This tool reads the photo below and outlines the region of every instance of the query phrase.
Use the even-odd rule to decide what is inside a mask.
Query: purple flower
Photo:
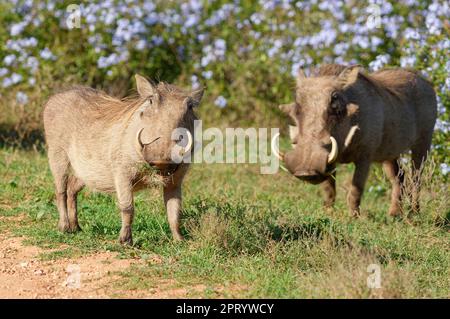
[[[40,57],[45,60],[52,60],[56,59],[56,57],[47,47],[43,49],[40,53]]]
[[[18,104],[24,105],[28,103],[28,96],[24,93],[22,91],[18,91],[20,92],[17,92],[16,96],[16,100]]]
[[[192,89],[196,89],[200,87],[200,82],[199,84],[198,77],[196,75],[192,75],[191,78],[191,83]]]
[[[11,76],[11,78],[12,84],[16,84],[22,81],[23,78],[22,75],[15,73],[14,72]]]
[[[447,175],[450,171],[450,165],[446,163],[441,163],[440,166],[441,171],[443,175]]]
[[[10,66],[16,59],[16,56],[13,54],[11,54],[4,57],[3,61],[6,66]]]
[[[28,57],[28,59],[26,61],[25,66],[30,69],[31,72],[34,73],[36,72],[39,66],[39,62],[37,58],[33,57]]]
[[[369,63],[369,68],[373,70],[373,71],[377,71],[381,69],[383,67],[390,62],[391,57],[387,54],[381,54],[383,55],[378,55],[375,60]]]
[[[214,104],[220,108],[222,108],[226,107],[227,103],[227,100],[222,96],[218,96],[220,97],[217,97],[214,103]]]
[[[222,39],[218,39],[214,41],[214,46],[216,50],[225,51],[226,49],[226,41]]]
[[[414,66],[417,60],[416,56],[414,55],[410,56],[405,56],[400,58],[400,66],[404,68],[406,67],[410,67]]]
[[[202,72],[202,76],[206,79],[211,79],[213,75],[213,72],[209,70],[210,71],[206,71]]]
[[[10,35],[13,36],[20,35],[18,34],[22,33],[25,28],[28,24],[28,23],[24,21],[12,25],[10,29]]]

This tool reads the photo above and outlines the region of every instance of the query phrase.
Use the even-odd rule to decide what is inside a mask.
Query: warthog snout
[[[150,166],[158,171],[162,175],[168,176],[173,174],[177,169],[179,165],[189,153],[191,153],[193,145],[193,137],[189,130],[182,128],[175,129],[172,135],[154,137],[150,138],[150,142],[144,142],[142,136],[144,128],[141,128],[138,132],[136,138],[136,150]]]
[[[317,184],[323,182],[326,178],[326,176],[319,173],[318,171],[314,170],[301,170],[294,172],[293,175],[301,180],[314,184]]]
[[[331,136],[329,138],[330,143],[327,144],[319,141],[313,142],[297,141],[293,144],[294,148],[286,153],[280,152],[276,146],[277,134],[272,141],[272,152],[282,161],[286,164],[287,170],[299,179],[315,184],[322,182],[334,171],[334,162],[336,161],[338,154],[338,144],[335,138]]]
[[[309,183],[316,184],[325,180],[331,167],[327,162],[328,157],[328,153],[320,148],[320,151],[305,147],[302,151],[302,145],[285,154],[285,161],[286,167],[292,175],[300,179]]]
[[[179,166],[179,164],[168,161],[151,161],[147,163],[153,168],[156,169],[162,173],[162,175],[172,175],[176,171]]]

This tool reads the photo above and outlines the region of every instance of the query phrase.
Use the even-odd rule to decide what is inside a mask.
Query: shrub
[[[450,45],[448,17],[450,13],[450,5],[445,0],[401,0],[393,3],[383,0],[347,1],[335,0],[263,0],[257,1],[230,0],[146,1],[140,0],[118,1],[110,0],[79,4],[80,28],[68,28],[67,20],[73,21],[77,11],[71,11],[70,1],[47,1],[15,0],[0,3],[0,41],[3,45],[0,54],[0,87],[2,99],[2,122],[25,128],[40,126],[39,115],[42,103],[51,91],[61,86],[76,83],[105,88],[111,93],[124,96],[133,85],[131,78],[135,72],[142,73],[156,80],[164,80],[194,87],[205,85],[208,89],[205,103],[200,111],[202,118],[211,124],[283,126],[283,119],[275,105],[292,100],[295,73],[299,67],[309,71],[313,66],[323,63],[359,63],[371,70],[378,70],[385,66],[413,67],[419,70],[433,82],[439,97],[439,117],[434,138],[434,152],[440,162],[444,175],[450,170],[450,161],[447,155],[450,148],[449,113],[450,62],[448,58]]]

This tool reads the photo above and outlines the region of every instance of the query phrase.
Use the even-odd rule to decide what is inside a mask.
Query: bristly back
[[[390,69],[388,70],[381,70],[377,72],[370,74],[360,73],[360,77],[362,78],[372,85],[380,95],[384,96],[387,98],[394,98],[401,101],[405,101],[407,97],[408,91],[408,87],[415,84],[416,74],[410,71],[401,69]]]
[[[338,76],[346,67],[345,65],[335,64],[324,64],[314,70],[313,75],[314,77],[327,76]]]
[[[393,97],[400,100],[404,100],[406,98],[405,94],[406,94],[405,86],[411,83],[415,79],[416,75],[421,76],[415,70],[405,70],[396,68],[398,69],[386,69],[370,74],[363,72],[359,73],[361,79],[366,81],[375,88],[375,89],[379,94],[388,98]],[[338,76],[346,67],[345,65],[335,64],[325,64],[316,69],[315,70],[313,77],[330,76]]]
[[[128,119],[134,111],[140,107],[145,101],[145,97],[142,97],[136,94],[120,99],[109,95],[103,91],[94,89],[89,87],[79,86],[75,86],[68,90],[74,92],[86,102],[88,110],[95,119],[110,121],[116,121],[122,119]],[[171,97],[183,99],[188,96],[188,92],[174,85],[163,82],[159,82],[156,86],[159,95],[162,100],[169,96]]]
[[[166,83],[167,82],[159,82],[157,86],[157,90],[159,94],[160,94],[162,99],[169,95],[176,98],[183,98],[187,97],[189,93],[182,89],[174,85]]]
[[[109,95],[103,91],[94,89],[89,87],[79,86],[75,86],[65,91],[68,92],[74,92],[75,94],[86,102],[84,111],[88,111],[92,117],[99,120],[114,121],[119,120],[125,117],[130,113],[130,114],[140,106],[144,101],[144,99],[136,95],[127,97],[120,99]]]

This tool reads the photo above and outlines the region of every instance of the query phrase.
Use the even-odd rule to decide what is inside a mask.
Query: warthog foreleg
[[[322,184],[322,189],[324,200],[324,206],[326,207],[330,207],[334,205],[336,196],[336,183],[335,178],[336,174],[335,172],[327,178]]]
[[[118,204],[121,211],[122,224],[120,233],[119,240],[121,244],[132,245],[132,231],[131,229],[134,216],[134,208],[133,193],[132,188],[129,182],[130,178],[118,178],[116,181],[116,191],[118,200]]]
[[[170,183],[165,186],[163,191],[164,193],[164,202],[166,207],[168,218],[170,228],[174,239],[177,240],[182,240],[183,238],[180,232],[181,203],[182,201],[181,188],[181,184],[176,184]]]
[[[370,165],[370,161],[362,161],[355,163],[355,171],[353,176],[351,185],[350,190],[347,197],[347,201],[350,211],[351,216],[359,216],[360,212],[360,206],[362,195],[364,190],[364,186],[368,176]]]
[[[404,176],[403,171],[399,167],[397,160],[398,159],[383,162],[383,168],[386,174],[392,185],[391,200],[389,211],[389,216],[397,216],[401,214],[401,205],[402,191]]]

